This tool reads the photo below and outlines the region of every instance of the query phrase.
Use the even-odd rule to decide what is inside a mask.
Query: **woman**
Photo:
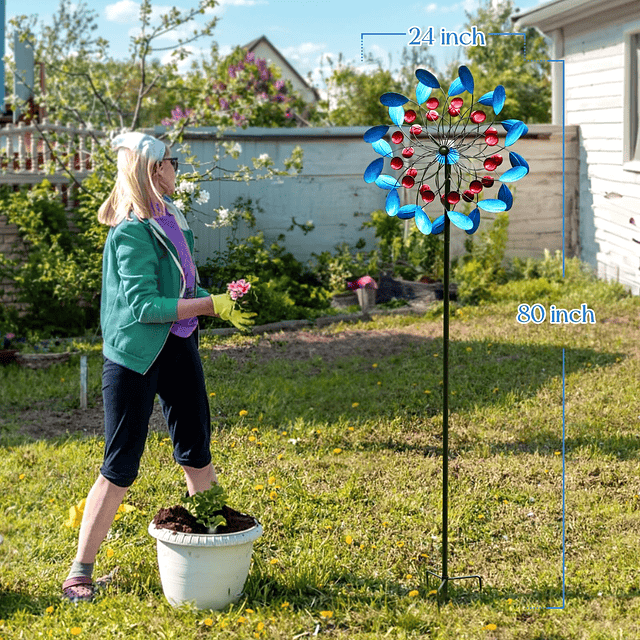
[[[163,142],[146,134],[131,132],[115,137],[118,172],[114,189],[99,210],[98,220],[111,227],[104,247],[101,316],[104,361],[103,376],[103,394],[105,418],[105,452],[100,473],[86,500],[75,561],[63,586],[63,597],[75,602],[91,600],[95,590],[92,575],[95,558],[128,488],[137,476],[155,396],[159,396],[174,448],[174,460],[183,467],[189,495],[206,490],[217,480],[210,453],[210,415],[204,377],[197,344],[197,315],[220,316],[240,328],[248,327],[250,314],[240,312],[227,294],[212,296],[200,286],[193,258],[194,237],[184,217],[168,197],[175,192],[177,159],[169,157],[169,150]]]

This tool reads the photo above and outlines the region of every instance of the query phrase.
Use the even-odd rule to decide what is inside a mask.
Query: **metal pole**
[[[444,238],[444,282],[443,301],[444,305],[443,314],[443,497],[442,572],[443,588],[442,595],[445,600],[447,599],[448,567],[448,453],[449,449],[448,440],[449,387],[449,283],[450,269],[449,265],[450,257],[450,221],[447,212],[450,206],[446,198],[450,191],[450,178],[451,168],[447,161],[445,165],[445,215]]]
[[[81,355],[80,360],[80,402],[82,411],[87,409],[87,392],[88,372],[87,355]]]

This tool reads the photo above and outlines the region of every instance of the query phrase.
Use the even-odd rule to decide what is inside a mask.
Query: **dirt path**
[[[371,359],[382,358],[402,352],[413,344],[424,344],[425,339],[435,338],[441,334],[440,322],[426,322],[399,329],[383,330],[361,330],[357,324],[341,333],[331,333],[331,328],[264,334],[255,344],[247,346],[219,345],[210,350],[201,350],[202,354],[214,358],[224,355],[242,363],[254,362],[265,363],[274,360],[292,361],[319,358],[328,364],[342,358],[358,356]],[[47,408],[46,403],[7,417],[11,422],[19,421],[17,434],[31,438],[42,439],[80,433],[90,436],[98,436],[103,434],[103,408],[101,398],[94,407],[83,410],[77,409],[66,411]],[[159,404],[156,402],[150,421],[150,430],[165,431],[166,427]]]

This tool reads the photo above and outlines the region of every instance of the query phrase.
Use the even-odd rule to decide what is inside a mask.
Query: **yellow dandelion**
[[[117,520],[121,519],[122,515],[120,513],[116,513],[115,518],[114,516],[114,521],[119,521]]]
[[[468,352],[472,352],[472,347],[467,347],[466,350]]]
[[[488,624],[483,628],[486,630],[492,631],[497,629],[497,625],[492,623]]]
[[[258,432],[258,428],[256,427],[255,427],[250,431],[254,432]]]
[[[433,590],[429,591],[428,595],[430,596],[431,595],[435,595],[437,594],[437,590]]]
[[[345,539],[345,541],[347,545],[351,545],[353,543],[353,539],[352,536],[348,535],[347,535]]]
[[[483,514],[479,514],[478,517],[478,519],[484,519],[485,517]]]
[[[562,452],[560,451],[556,451],[554,452],[556,456],[561,455]]]
[[[340,454],[342,451],[342,449],[340,448],[334,448],[333,451],[334,454]]]
[[[439,354],[438,353],[434,353],[433,355],[434,357],[438,357]]]
[[[349,426],[348,431],[354,431],[355,429],[354,427],[350,427]]]
[[[244,616],[239,616],[241,617],[238,617],[237,622],[240,624],[244,624],[246,622],[246,618],[242,617]]]
[[[377,363],[373,363],[372,366],[374,368],[378,367],[378,364]]]
[[[328,619],[332,617],[333,616],[333,612],[331,611],[321,611],[320,614],[322,618]]]
[[[405,543],[403,542],[405,541],[399,541],[396,543],[399,548],[403,547]]]
[[[408,593],[409,597],[415,597],[419,595],[419,591],[417,590],[413,590]]]
[[[270,564],[274,565],[279,563],[279,560],[277,558],[273,558],[270,560]]]
[[[429,394],[432,392],[428,389],[424,391],[425,394]]]
[[[276,481],[276,478],[274,476],[270,476],[268,479],[268,484],[270,485],[274,485]]]
[[[19,475],[19,480],[22,480],[27,476],[23,473]]]
[[[412,574],[406,574],[405,579],[407,580],[411,580],[413,578]]]
[[[269,495],[270,499],[275,500],[278,496],[277,492],[275,491],[271,491]]]
[[[359,402],[353,402],[352,404],[352,408],[355,408],[359,406]]]
[[[250,435],[248,438],[249,441],[251,442],[255,442],[257,440],[255,436],[254,435]]]
[[[287,431],[282,431],[281,434],[282,435],[284,436],[287,435]]]
[[[379,381],[378,380],[377,385],[382,385],[382,383],[383,382]]]
[[[204,625],[208,626],[212,626],[214,621],[210,618],[206,618],[203,622]]]
[[[108,548],[106,552],[106,554],[108,558],[112,558],[115,554],[114,550],[110,548]]]
[[[47,614],[52,614],[54,610],[54,607],[52,606],[50,606],[45,609],[45,610]]]
[[[278,454],[277,459],[278,460],[282,460],[283,456],[283,454]]]
[[[118,508],[118,512],[121,513],[127,513],[137,510],[134,506],[126,504],[121,504]]]
[[[281,604],[281,608],[288,608],[290,605],[290,603],[286,601]]]
[[[511,605],[513,603],[513,599],[512,598],[508,598],[507,600],[507,604]]]
[[[260,484],[258,484],[254,486],[254,489],[257,491],[262,491],[264,489],[264,485]]]
[[[248,614],[253,614],[255,610],[248,608],[244,611]]]
[[[264,624],[263,622],[259,622],[256,627],[256,628],[258,631],[262,631],[263,630],[265,625]]]
[[[82,630],[81,629],[80,627],[72,627],[70,630],[70,634],[76,636],[80,634]]]
[[[239,411],[239,416],[243,417],[247,415],[248,415],[248,411],[243,409]]]

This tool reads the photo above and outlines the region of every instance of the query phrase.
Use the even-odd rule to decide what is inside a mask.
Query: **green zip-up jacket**
[[[177,251],[160,226],[154,219],[142,220],[133,215],[131,220],[124,220],[109,230],[103,253],[103,271],[101,305],[101,324],[103,339],[103,353],[106,358],[144,375],[150,368],[166,342],[173,322],[178,321],[177,308],[179,299],[185,294],[185,278]],[[194,237],[183,216],[168,199],[167,207],[174,215],[185,236],[187,243],[193,255]],[[196,271],[196,298],[211,295],[199,285],[199,279]]]

